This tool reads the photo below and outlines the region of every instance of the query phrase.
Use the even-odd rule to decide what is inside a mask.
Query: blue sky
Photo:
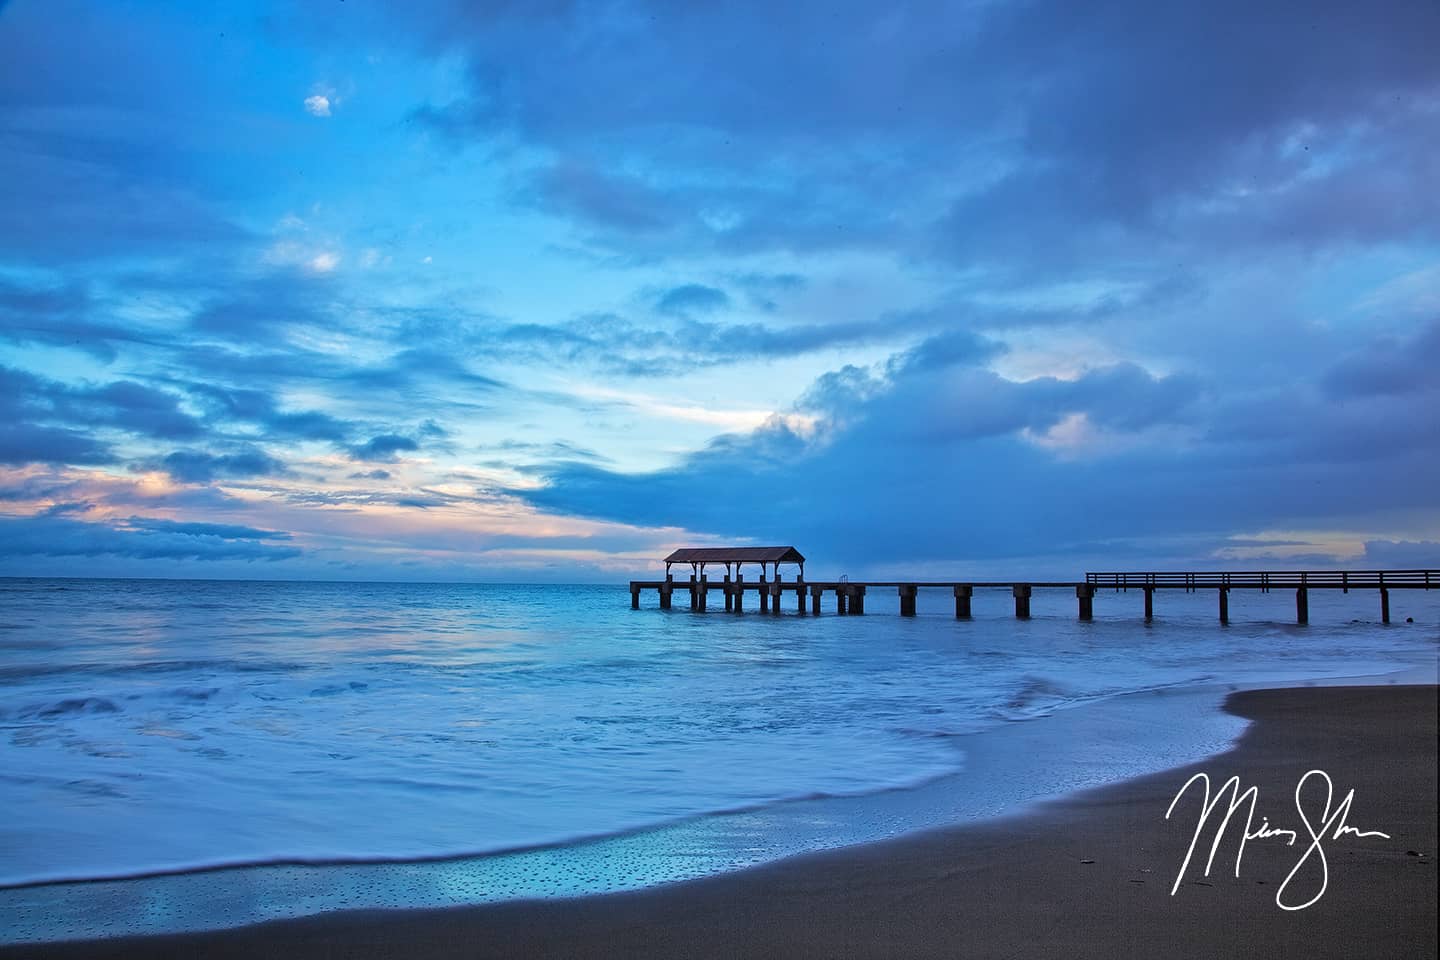
[[[693,4],[631,2],[194,4],[12,2],[0,12],[0,574],[611,581],[648,572],[675,545],[795,542],[817,575],[1072,576],[1091,568],[1440,564],[1440,10],[1434,3],[1068,2]]]

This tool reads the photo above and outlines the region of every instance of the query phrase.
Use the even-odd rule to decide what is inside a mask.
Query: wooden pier
[[[970,619],[976,589],[1001,588],[1010,590],[1015,617],[1028,620],[1034,590],[1061,589],[1074,592],[1079,620],[1093,620],[1095,598],[1101,590],[1125,593],[1134,590],[1143,593],[1143,614],[1146,621],[1153,620],[1157,590],[1216,591],[1219,623],[1228,624],[1230,590],[1295,590],[1297,624],[1309,623],[1309,590],[1377,590],[1382,623],[1390,623],[1390,590],[1440,588],[1440,570],[1189,572],[1089,572],[1083,581],[806,581],[802,572],[790,581],[781,579],[777,562],[773,578],[767,578],[769,561],[747,558],[742,562],[763,563],[759,580],[745,580],[737,560],[684,560],[693,564],[690,578],[676,581],[668,572],[664,580],[630,580],[631,608],[640,609],[642,592],[657,591],[660,609],[672,609],[677,590],[695,612],[707,612],[711,593],[718,591],[726,613],[743,613],[750,595],[761,613],[780,614],[790,595],[797,614],[821,615],[827,597],[836,615],[864,615],[867,592],[889,589],[897,590],[900,616],[915,616],[919,590],[950,590],[956,619]],[[723,562],[728,570],[721,581],[706,577],[704,565]],[[762,551],[791,551],[795,548],[741,548]]]

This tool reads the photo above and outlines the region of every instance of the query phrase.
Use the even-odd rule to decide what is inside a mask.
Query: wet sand
[[[752,957],[1436,957],[1437,688],[1433,686],[1364,686],[1251,691],[1232,695],[1226,709],[1254,721],[1234,750],[1196,765],[1067,797],[1012,818],[791,859],[739,873],[632,893],[442,910],[335,913],[210,933],[0,948],[0,957]],[[1194,788],[1167,823],[1165,809],[1192,774],[1204,771],[1218,784],[1233,774],[1260,790],[1255,822],[1301,832],[1295,847],[1280,835],[1247,843],[1238,879],[1234,874],[1239,825],[1232,825],[1208,878],[1202,871],[1212,832],[1207,834],[1175,896],[1170,893],[1200,813]],[[1349,826],[1388,833],[1392,839],[1325,834],[1328,886],[1314,906],[1291,912],[1276,906],[1276,891],[1310,842],[1293,800],[1296,782],[1311,769],[1325,770],[1334,782],[1337,803],[1354,788]],[[1312,855],[1285,894],[1288,904],[1304,902],[1320,888],[1319,860]],[[1305,809],[1317,821],[1324,785],[1312,779]]]

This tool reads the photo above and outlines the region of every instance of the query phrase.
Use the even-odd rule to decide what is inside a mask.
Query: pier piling
[[[955,618],[960,619],[971,619],[971,603],[973,592],[973,585],[957,585],[953,588],[955,603]]]
[[[760,607],[760,613],[769,613],[769,596],[768,583],[766,577],[762,574],[759,581]]]
[[[852,615],[863,615],[865,611],[864,606],[864,600],[866,592],[866,587],[862,584],[849,584],[849,598],[848,613]]]
[[[1148,622],[1153,619],[1153,600],[1154,588],[1149,586],[1143,587],[1144,599],[1144,619]]]
[[[1299,587],[1296,592],[1296,609],[1297,625],[1308,625],[1308,591],[1306,587]]]
[[[821,614],[821,601],[823,588],[817,585],[810,586],[811,606],[811,614],[817,616]]]
[[[725,611],[729,613],[733,611],[734,598],[732,588],[731,575],[727,573],[724,578],[723,584]]]
[[[1078,605],[1078,616],[1081,621],[1089,621],[1093,619],[1093,601],[1095,590],[1094,585],[1082,584],[1076,586],[1076,593]]]
[[[836,585],[835,591],[836,603],[836,611],[837,615],[844,615],[847,613],[846,604],[846,587],[844,584]]]
[[[913,584],[903,584],[898,587],[900,608],[900,615],[912,617],[916,615],[916,600],[919,589]]]
[[[1388,588],[1382,587],[1379,589],[1381,604],[1381,616],[1383,624],[1390,624],[1390,611],[1389,592]]]
[[[1015,615],[1017,619],[1029,619],[1031,615],[1030,606],[1032,587],[1028,584],[1016,584],[1011,588],[1015,602]]]
[[[1219,616],[1219,620],[1222,625],[1229,624],[1229,619],[1228,598],[1229,588],[1225,587],[1218,588]]]

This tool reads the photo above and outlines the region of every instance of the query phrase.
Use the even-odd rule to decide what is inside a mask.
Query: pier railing
[[[1285,588],[1349,589],[1408,588],[1428,589],[1440,586],[1440,571],[1427,569],[1406,570],[1330,571],[1150,572],[1092,572],[1086,574],[1086,583],[1096,587],[1124,590],[1131,588],[1180,588],[1188,590],[1226,588],[1267,590]]]

